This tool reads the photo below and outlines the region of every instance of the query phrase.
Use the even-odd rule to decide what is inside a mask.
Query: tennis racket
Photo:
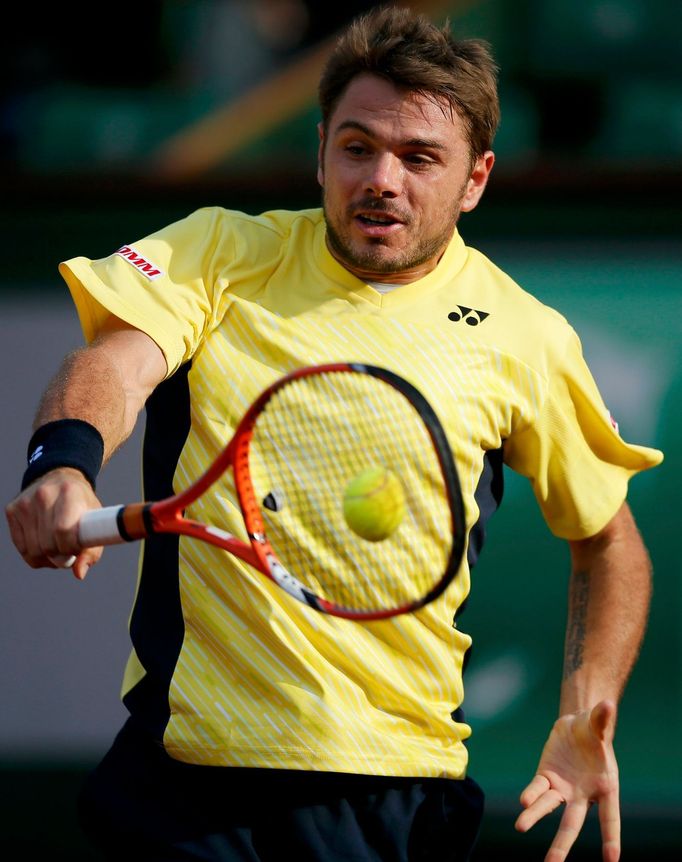
[[[444,430],[429,403],[416,388],[392,371],[358,363],[337,363],[300,368],[271,384],[249,407],[226,446],[205,473],[183,491],[165,500],[107,507],[84,514],[79,525],[79,541],[83,547],[113,544],[168,533],[192,537],[219,547],[260,571],[294,598],[319,611],[347,619],[376,620],[414,611],[439,597],[458,572],[465,548],[465,519],[459,479]],[[350,529],[343,515],[343,495],[349,482],[368,467],[384,467],[399,479],[404,496],[404,516],[396,530],[382,541],[366,541]],[[212,485],[222,498],[233,496],[245,529],[202,522],[192,511],[202,513],[201,498]]]

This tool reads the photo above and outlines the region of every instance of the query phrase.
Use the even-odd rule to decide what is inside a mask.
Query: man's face
[[[490,151],[476,161],[472,169],[469,148],[461,119],[449,109],[449,104],[397,89],[389,80],[364,73],[351,81],[330,117],[326,132],[320,128],[320,155],[318,177],[324,191],[323,199],[330,253],[357,277],[368,281],[406,283],[419,279],[435,267],[451,238],[460,213],[474,208],[482,193],[495,157]]]

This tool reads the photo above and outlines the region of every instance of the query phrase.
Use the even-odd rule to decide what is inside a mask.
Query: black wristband
[[[76,419],[61,419],[44,424],[35,431],[28,446],[28,466],[22,480],[22,491],[32,482],[49,471],[62,467],[70,467],[80,470],[94,489],[97,475],[102,467],[104,447],[103,439],[99,431],[90,423]]]

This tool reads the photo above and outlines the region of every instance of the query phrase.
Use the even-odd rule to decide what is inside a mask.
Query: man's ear
[[[324,126],[322,122],[317,125],[319,139],[318,156],[317,179],[320,186],[324,187],[324,175],[323,166],[325,142],[324,131]]]
[[[495,161],[495,157],[493,151],[486,151],[483,155],[477,158],[470,176],[462,202],[461,207],[461,212],[469,212],[475,208],[482,196]]]

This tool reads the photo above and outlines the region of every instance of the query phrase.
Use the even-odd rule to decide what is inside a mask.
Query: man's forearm
[[[645,631],[651,595],[651,570],[649,558],[628,507],[625,503],[620,511],[601,533],[591,539],[571,543],[573,569],[570,583],[560,712],[563,714],[589,708],[604,698],[619,700],[638,654]]]
[[[85,420],[99,430],[104,442],[104,455],[105,461],[127,438],[133,429],[126,420],[126,400],[123,384],[119,377],[116,366],[102,351],[83,349],[70,354],[64,360],[59,370],[48,386],[42,398],[34,420],[34,429],[49,422],[65,418]]]
[[[131,435],[146,399],[165,373],[165,361],[157,346],[142,332],[126,327],[107,332],[92,345],[69,354],[43,395],[34,422],[34,428],[51,421],[67,418],[81,419],[96,427],[104,440],[104,461]]]

